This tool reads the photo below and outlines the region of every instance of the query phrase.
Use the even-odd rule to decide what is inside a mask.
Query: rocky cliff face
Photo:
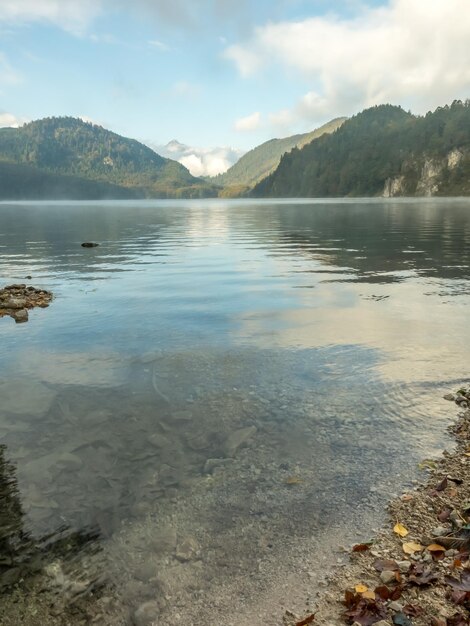
[[[395,177],[389,178],[385,181],[382,197],[417,196],[431,197],[439,194],[444,184],[446,175],[460,167],[465,155],[464,151],[457,149],[453,149],[443,158],[425,158],[422,160],[412,162],[404,163],[402,169],[405,173]]]

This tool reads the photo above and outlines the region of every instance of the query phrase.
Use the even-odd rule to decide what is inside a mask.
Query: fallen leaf
[[[362,594],[363,598],[374,600],[376,599],[376,596],[374,592],[370,590],[368,590]]]
[[[460,613],[457,613],[452,616],[447,618],[447,622],[446,626],[468,626],[468,619]]]
[[[421,607],[417,605],[408,604],[403,607],[403,613],[408,616],[411,617],[417,617],[423,614],[425,610]]]
[[[441,545],[437,544],[432,544],[428,546],[427,545],[427,550],[431,552],[445,552],[446,550],[446,548]]]
[[[395,533],[401,537],[404,537],[408,535],[410,533],[409,532],[401,523],[397,522],[394,527],[393,530]]]
[[[431,626],[447,626],[447,622],[446,618],[441,618],[431,617]]]
[[[315,615],[316,614],[312,614],[310,615],[304,619],[298,622],[297,622],[295,626],[306,626],[314,621]]]
[[[403,591],[403,587],[399,585],[393,588],[390,588],[385,585],[382,585],[375,588],[375,594],[381,599],[386,601],[390,600],[394,601],[398,600],[401,596]]]
[[[404,502],[407,502],[413,500],[414,496],[411,494],[404,494],[401,496],[401,500]],[[470,454],[469,455],[470,457]]]
[[[407,554],[411,555],[417,552],[424,550],[424,546],[418,543],[414,542],[407,542],[403,544],[402,545],[403,551]]]
[[[448,484],[448,481],[446,476],[435,488],[435,490],[439,492],[443,491],[447,488]]]
[[[353,552],[363,552],[369,550],[372,544],[372,542],[368,543],[363,543],[354,545],[352,549]]]
[[[366,599],[359,595],[355,596],[352,593],[349,597],[349,610],[344,614],[350,623],[356,622],[362,626],[371,626],[377,622],[387,617],[387,613],[385,605],[379,600]],[[356,602],[356,598],[360,599]]]
[[[408,578],[408,582],[414,584],[418,586],[424,586],[429,584],[433,582],[438,579],[436,572],[432,567],[426,567],[421,563],[413,564],[410,569],[410,573]]]
[[[362,584],[359,584],[355,586],[355,589],[356,593],[362,594],[369,590],[367,586]]]
[[[455,488],[450,488],[447,493],[449,494],[447,495],[453,498],[458,496],[458,490]]]

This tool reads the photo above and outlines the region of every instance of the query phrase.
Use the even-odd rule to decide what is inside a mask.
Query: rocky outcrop
[[[392,178],[388,178],[385,183],[383,194],[383,197],[387,198],[392,197],[401,196],[405,195],[404,190],[405,190],[404,183],[406,178],[402,175]]]
[[[384,185],[382,196],[386,198],[405,196],[412,196],[431,197],[439,194],[440,192],[445,194],[444,181],[453,171],[458,169],[465,157],[465,153],[462,149],[455,148],[448,153],[444,158],[433,158],[429,157],[411,162],[404,162],[401,169],[404,173],[394,177],[387,178]]]
[[[29,317],[28,310],[37,307],[47,308],[53,296],[51,292],[22,284],[12,284],[0,290],[0,318],[4,316],[10,316],[18,323],[28,322]]]

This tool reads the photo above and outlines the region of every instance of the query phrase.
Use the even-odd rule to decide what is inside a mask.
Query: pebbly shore
[[[428,478],[414,490],[406,492],[389,503],[389,522],[372,540],[364,536],[364,542],[351,546],[346,566],[333,572],[326,580],[325,587],[317,591],[317,597],[308,613],[303,614],[287,611],[283,619],[284,626],[304,626],[311,624],[334,626],[349,624],[356,626],[466,626],[470,623],[470,408],[470,386],[448,394],[443,399],[454,402],[460,410],[457,421],[450,429],[456,440],[455,450],[444,452],[440,461],[424,460],[420,466],[428,471]]]

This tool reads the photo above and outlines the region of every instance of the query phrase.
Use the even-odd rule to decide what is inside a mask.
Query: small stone
[[[390,626],[390,623],[388,621],[384,620],[379,620],[381,621],[375,622],[374,626]]]
[[[199,551],[199,546],[196,540],[191,537],[187,537],[179,544],[178,544],[175,555],[178,560],[182,562],[186,562],[192,560],[198,555]]]
[[[99,245],[98,243],[90,242],[85,242],[80,245],[85,248],[89,248],[98,247]]]
[[[404,605],[396,601],[394,601],[389,603],[388,608],[394,611],[398,612],[402,612]]]
[[[169,552],[175,549],[177,539],[176,530],[168,525],[167,527],[163,527],[156,530],[154,535],[150,538],[149,543],[150,548],[154,550],[158,553]]]
[[[229,456],[233,456],[237,451],[241,447],[246,444],[249,439],[256,434],[257,430],[255,426],[251,426],[245,428],[239,429],[230,434],[226,440],[224,446],[225,453]]]
[[[455,549],[448,549],[450,550],[446,550],[444,554],[445,554],[446,557],[453,557],[457,556],[458,553],[459,555],[459,551]]]
[[[160,613],[160,608],[158,603],[154,601],[148,601],[139,606],[137,610],[133,613],[132,619],[134,626],[152,626],[152,624],[156,623]]]
[[[215,469],[226,465],[232,462],[232,459],[229,459],[225,458],[223,459],[207,459],[204,466],[204,470],[203,470],[205,474],[211,474],[214,470]]]
[[[391,583],[396,581],[395,571],[391,571],[385,570],[381,572],[380,577],[381,581],[385,584]]]
[[[434,528],[431,532],[434,537],[436,537],[445,536],[447,533],[448,535],[449,530],[448,528],[441,526]]]
[[[147,561],[142,564],[138,565],[134,570],[134,577],[143,582],[147,582],[156,576],[156,567],[154,563]]]
[[[405,560],[403,561],[398,561],[397,564],[401,573],[406,573],[410,570],[411,566],[411,562]]]
[[[9,309],[16,309],[14,310],[24,309],[27,303],[26,299],[24,298],[17,298],[11,297],[11,298],[7,300],[2,303],[2,308]]]
[[[454,401],[455,399],[455,395],[452,393],[448,393],[443,396],[444,399],[450,401]]]

